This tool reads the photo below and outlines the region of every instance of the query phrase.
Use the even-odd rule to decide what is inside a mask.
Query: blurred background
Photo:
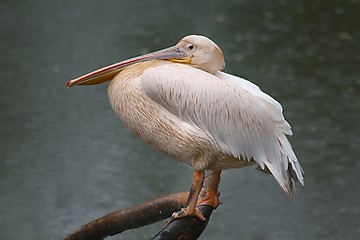
[[[223,171],[220,189],[222,205],[213,213],[210,223],[200,239],[242,239],[246,240],[279,239],[360,239],[360,201],[359,172],[360,66],[360,4],[358,0],[330,0],[288,1],[284,0],[172,1],[157,0],[149,1],[97,1],[1,0],[0,5],[0,209],[0,239],[61,239],[87,222],[113,211],[128,207],[170,193],[189,190],[193,173],[190,167],[157,153],[128,132],[114,114],[108,101],[106,84],[90,87],[65,88],[65,83],[71,79],[95,69],[136,55],[174,45],[183,36],[194,33],[208,36],[222,48],[226,61],[225,71],[249,79],[283,104],[285,117],[292,124],[294,135],[290,139],[305,172],[305,187],[298,186],[298,196],[290,197],[283,193],[273,177],[255,171],[251,168]],[[162,222],[141,229],[126,232],[110,239],[149,239],[163,226]]]

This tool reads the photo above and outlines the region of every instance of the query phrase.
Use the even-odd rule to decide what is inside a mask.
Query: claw
[[[206,219],[203,215],[201,211],[196,208],[195,207],[195,211],[194,216],[198,218],[199,219],[204,222],[205,220],[206,222]]]
[[[200,220],[202,221],[206,221],[206,219],[203,215],[201,211],[196,208],[194,209],[196,210],[192,211],[187,208],[182,208],[180,211],[176,212],[174,212],[170,218],[168,220],[165,225],[165,226],[167,225],[176,219],[182,218],[190,216],[191,217],[196,217]]]
[[[193,210],[188,209],[190,208],[182,208],[181,210],[172,214],[172,218],[177,219],[177,218],[181,218],[189,216],[194,216],[201,220],[201,221],[205,221],[206,219],[203,215],[201,211],[196,208]]]

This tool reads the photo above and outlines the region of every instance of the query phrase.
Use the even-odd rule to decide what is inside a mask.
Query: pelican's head
[[[197,35],[189,35],[180,40],[176,46],[180,52],[188,54],[190,57],[190,64],[197,68],[213,74],[221,70],[225,67],[224,57],[222,52],[220,48],[211,40],[206,37]]]
[[[225,65],[222,51],[214,42],[203,36],[191,35],[185,37],[179,41],[177,45],[172,47],[161,50],[143,55],[119,62],[92,72],[72,80],[67,83],[68,88],[75,85],[92,85],[101,83],[113,79],[115,75],[125,68],[136,63],[154,60],[165,60],[179,63],[188,64],[212,74],[223,69]]]

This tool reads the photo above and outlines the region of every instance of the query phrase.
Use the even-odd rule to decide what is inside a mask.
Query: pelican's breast
[[[190,165],[196,160],[202,161],[204,166],[208,164],[204,163],[210,161],[212,153],[216,151],[213,147],[214,145],[211,139],[197,127],[182,120],[167,110],[149,97],[143,90],[141,77],[144,71],[149,68],[172,63],[161,61],[151,61],[137,64],[127,68],[118,74],[113,80],[109,86],[108,92],[110,101],[113,108],[125,126],[147,143],[154,147],[154,148]]]

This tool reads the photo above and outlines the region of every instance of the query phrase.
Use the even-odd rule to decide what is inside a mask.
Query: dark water
[[[359,135],[360,81],[359,13],[360,4],[357,0],[337,1],[240,1],[158,1],[0,1],[0,8],[0,90],[0,239],[62,239],[65,235],[91,220],[107,213],[174,192],[189,190],[192,176],[191,168],[156,153],[133,136],[119,123],[108,102],[106,86],[84,87],[66,89],[64,85],[67,80],[94,69],[140,53],[173,45],[183,36],[193,33],[207,35],[220,45],[226,57],[226,71],[251,80],[282,103],[288,120],[292,124],[294,133],[291,141],[305,171],[305,187],[299,187],[298,196],[290,198],[283,193],[273,178],[250,169],[230,170],[223,173],[220,191],[222,204],[214,214],[208,227],[201,239],[360,239]],[[163,223],[128,232],[113,239],[148,239],[158,231]]]

